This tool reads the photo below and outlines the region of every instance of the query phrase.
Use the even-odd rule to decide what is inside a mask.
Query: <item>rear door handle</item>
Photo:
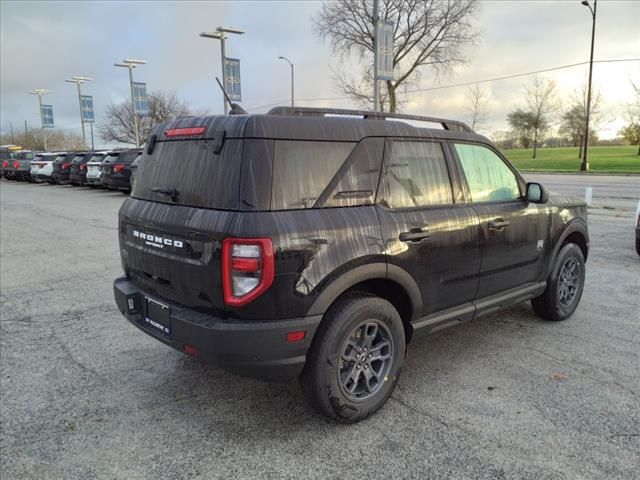
[[[399,237],[400,241],[407,242],[419,243],[421,241],[430,237],[430,233],[426,229],[420,228],[413,228],[406,232],[400,232]]]
[[[502,230],[510,225],[510,222],[499,218],[489,222],[488,225],[489,230],[497,231],[501,231]]]

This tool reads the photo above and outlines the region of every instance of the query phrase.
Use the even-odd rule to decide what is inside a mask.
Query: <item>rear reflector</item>
[[[197,348],[191,345],[189,345],[185,344],[183,350],[185,353],[193,356],[197,356],[198,354],[199,353]]]
[[[291,332],[287,333],[286,337],[286,341],[290,343],[299,342],[304,340],[306,335],[306,331],[298,331],[294,332]]]
[[[197,136],[203,134],[205,130],[205,127],[192,127],[188,128],[178,128],[166,130],[164,133],[165,137],[188,136]]]

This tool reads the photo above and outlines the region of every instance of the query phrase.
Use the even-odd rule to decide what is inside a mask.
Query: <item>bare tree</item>
[[[628,104],[627,113],[627,125],[620,130],[619,134],[623,136],[624,139],[633,145],[638,145],[638,150],[637,155],[640,155],[640,85],[636,85],[633,81],[630,82],[635,93],[635,100]]]
[[[586,121],[587,99],[587,87],[584,85],[573,93],[570,99],[571,103],[568,109],[563,113],[559,130],[559,134],[569,139],[574,146],[579,146],[578,158],[582,158],[582,151],[584,144],[584,137]],[[592,95],[590,113],[590,122],[589,143],[594,144],[597,140],[597,131],[598,127],[602,122],[601,108],[602,102],[602,95],[597,89]]]
[[[81,135],[71,132],[66,133],[61,130],[53,129],[46,129],[48,151],[66,151],[81,150],[87,148],[83,145]],[[19,132],[15,135],[14,142],[26,149],[37,151],[44,151],[44,145],[42,131],[40,128],[29,128],[26,133]],[[2,135],[0,138],[0,144],[11,144],[11,135]]]
[[[547,79],[536,76],[531,85],[525,87],[528,108],[533,114],[535,119],[533,126],[533,158],[536,159],[538,141],[542,138],[550,123],[548,116],[559,108],[558,101],[556,95],[556,85],[555,81],[551,79]]]
[[[466,61],[462,54],[463,47],[475,41],[480,33],[472,26],[471,21],[478,9],[478,0],[381,0],[379,18],[394,23],[393,50],[394,80],[383,81],[385,88],[381,88],[380,105],[392,112],[397,111],[399,87],[419,80],[422,67],[430,67],[437,74],[449,71],[452,66]],[[336,75],[337,86],[353,99],[371,106],[373,102],[373,68],[374,36],[373,2],[369,0],[336,0],[323,3],[320,11],[312,19],[314,30],[319,37],[329,42],[334,52],[340,53],[342,61],[346,55],[354,55],[362,66],[361,79],[355,80],[342,73]]]
[[[144,143],[154,125],[176,118],[192,115],[187,103],[179,99],[174,92],[153,92],[148,95],[149,115],[144,117],[139,117],[140,140]],[[99,135],[106,141],[122,143],[135,144],[135,135],[134,120],[130,101],[126,100],[118,104],[108,104],[106,111],[106,120],[98,126]]]
[[[475,130],[484,126],[488,117],[489,108],[491,103],[490,95],[488,91],[484,90],[476,83],[474,86],[469,88],[466,95],[467,103],[467,109],[469,121],[471,128]]]

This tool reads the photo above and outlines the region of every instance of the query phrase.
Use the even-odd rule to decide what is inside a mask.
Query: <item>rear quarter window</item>
[[[285,140],[276,140],[274,147],[273,178],[272,185],[271,210],[305,209],[313,207],[320,196],[330,183],[355,147],[355,142],[290,141]]]

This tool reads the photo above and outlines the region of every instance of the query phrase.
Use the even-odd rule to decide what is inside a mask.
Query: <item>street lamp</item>
[[[216,32],[204,32],[200,33],[200,37],[213,39],[220,40],[221,50],[221,58],[222,74],[223,80],[225,75],[225,41],[228,37],[224,33],[236,34],[240,35],[246,33],[239,29],[231,27],[222,27],[220,26],[216,28]],[[225,99],[223,94],[223,103],[225,116],[228,112],[228,106]],[[226,82],[223,82],[223,85],[226,85]]]
[[[47,144],[45,127],[44,122],[44,117],[42,109],[42,96],[52,92],[46,89],[34,89],[28,92],[29,94],[33,94],[38,96],[39,105],[41,120],[41,125],[43,137],[43,142],[44,150],[47,151]],[[25,134],[26,132],[26,127],[25,128]],[[25,124],[26,125],[26,121]]]
[[[285,61],[289,64],[291,72],[291,106],[293,109],[294,105],[294,65],[290,60],[285,57],[281,56],[277,58]]]
[[[122,63],[115,63],[114,66],[119,67],[128,68],[129,72],[129,76],[131,93],[132,115],[133,113],[134,128],[136,147],[140,146],[139,130],[138,119],[135,104],[133,72],[137,65],[142,65],[148,63],[144,60],[132,59],[124,59]]]
[[[65,82],[74,83],[77,85],[78,98],[80,111],[81,127],[82,133],[83,147],[86,148],[86,143],[84,121],[82,108],[82,104],[81,85],[87,82],[92,81],[92,78],[77,75],[65,80]]]
[[[596,20],[597,0],[593,0],[593,9],[588,0],[583,0],[580,4],[589,8],[592,15],[592,31],[590,57],[589,70],[588,87],[587,98],[586,121],[584,138],[583,157],[580,168],[581,171],[589,171],[588,155],[589,135],[590,106],[591,108],[591,95],[592,75],[593,65],[594,45]]]

